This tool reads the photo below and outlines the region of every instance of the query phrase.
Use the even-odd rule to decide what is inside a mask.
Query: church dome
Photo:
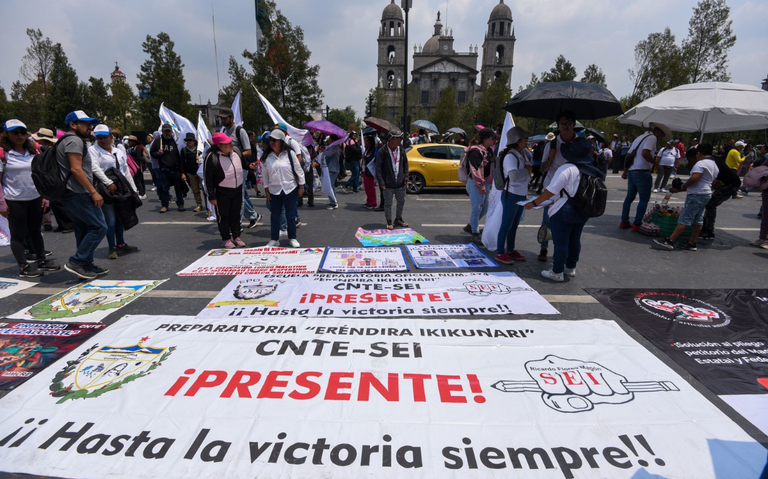
[[[403,21],[403,14],[401,8],[395,4],[394,0],[391,0],[391,3],[384,8],[382,15],[382,20],[389,20],[391,19]]]
[[[424,45],[421,51],[423,53],[439,53],[439,35],[435,35],[428,39]]]
[[[500,0],[499,4],[495,6],[490,15],[489,21],[500,20],[512,20],[512,13],[510,7],[504,4],[504,0]]]

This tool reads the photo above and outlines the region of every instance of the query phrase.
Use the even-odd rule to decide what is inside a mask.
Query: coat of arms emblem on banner
[[[158,367],[172,354],[176,347],[154,347],[144,346],[141,341],[135,345],[116,347],[95,345],[84,352],[74,361],[68,361],[66,366],[60,372],[55,375],[50,389],[52,396],[62,398],[56,403],[61,404],[69,399],[91,398],[99,396],[145,376]]]

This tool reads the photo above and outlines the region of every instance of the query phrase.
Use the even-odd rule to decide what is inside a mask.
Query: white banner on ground
[[[72,478],[288,478],[331,477],[412,478],[517,477],[551,479],[592,478],[757,478],[765,463],[766,451],[681,377],[610,321],[367,320],[275,318],[256,322],[235,318],[207,321],[177,316],[132,316],[110,326],[0,400],[0,460],[4,471]]]
[[[0,298],[4,298],[12,295],[19,291],[29,288],[36,285],[37,283],[14,279],[0,278]]]
[[[496,267],[500,266],[493,261],[478,248],[475,244],[469,243],[465,244],[435,245],[434,244],[422,245],[406,245],[410,257],[416,268],[425,269],[466,268],[475,268]]]
[[[319,271],[341,273],[378,272],[387,272],[408,271],[408,266],[402,250],[398,247],[364,248],[328,247]]]
[[[232,317],[262,318],[268,316],[346,317],[402,317],[406,316],[443,317],[451,315],[472,316],[521,314],[560,314],[553,306],[514,273],[367,273],[345,274],[237,276],[197,316],[201,318]]]
[[[82,323],[102,321],[106,316],[128,304],[140,296],[166,281],[166,280],[120,281],[96,280],[80,284],[55,295],[51,296],[36,304],[7,317],[8,319],[23,320],[46,320],[62,322],[78,322]]]
[[[263,248],[231,249],[220,249],[212,250],[183,270],[177,273],[178,276],[246,275],[247,274],[303,274],[316,272],[323,256],[324,248],[302,248],[298,249],[286,248]]]

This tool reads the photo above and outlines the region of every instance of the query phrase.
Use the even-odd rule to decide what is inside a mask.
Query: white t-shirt
[[[0,172],[2,172],[2,186],[5,199],[16,201],[26,201],[33,200],[40,197],[31,176],[31,162],[34,155],[28,152],[20,153],[14,150],[5,153],[7,165],[0,161]]]
[[[547,172],[543,185],[546,188],[552,180],[560,167],[568,161],[561,155],[561,146],[564,142],[558,134],[556,141],[557,141],[557,149],[555,158]],[[551,142],[548,142],[544,149],[542,157],[542,162],[548,161],[550,149],[551,149]]]
[[[129,169],[125,153],[116,147],[112,146],[112,153],[108,152],[99,146],[97,142],[88,149],[92,162],[93,175],[98,178],[106,185],[111,185],[113,182],[103,173],[108,169],[116,166],[116,158],[119,165],[119,171],[127,180],[134,192],[138,192]]]
[[[550,217],[559,211],[569,198],[565,193],[560,194],[563,189],[571,196],[574,196],[578,190],[581,174],[576,165],[568,164],[558,169],[557,173],[551,182],[545,189],[553,194],[553,199],[555,202],[549,209],[549,215]]]
[[[691,171],[691,175],[698,173],[702,173],[700,179],[686,190],[688,194],[698,194],[703,195],[712,193],[712,184],[719,174],[719,169],[714,161],[710,157],[696,162]]]
[[[634,157],[634,162],[629,169],[630,171],[639,170],[650,170],[653,168],[653,164],[648,162],[643,156],[642,154],[644,150],[649,150],[652,157],[655,150],[656,152],[656,146],[657,138],[652,132],[646,132],[646,133],[636,138],[632,143],[629,150],[631,153],[639,144]]]
[[[280,152],[279,156],[272,152],[268,155],[262,167],[263,184],[270,194],[290,193],[299,185],[305,185],[304,173],[298,159],[292,151],[284,150]],[[294,170],[296,174],[294,178]]]
[[[660,149],[657,156],[661,157],[660,158],[660,166],[675,166],[675,160],[680,158],[679,150],[673,146],[669,148],[665,147]]]
[[[606,163],[610,161],[612,158],[613,153],[611,148],[606,147],[599,151],[604,155],[604,156]]]
[[[517,151],[511,150],[505,157],[502,166],[504,176],[509,179],[507,189],[507,191],[513,194],[523,196],[527,196],[528,188],[530,177],[527,169],[525,169],[526,160]]]

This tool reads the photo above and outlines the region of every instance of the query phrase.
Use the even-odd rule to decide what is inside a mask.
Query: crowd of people
[[[364,208],[383,213],[387,229],[409,227],[403,216],[409,175],[407,149],[411,144],[435,141],[423,130],[409,138],[396,127],[386,132],[366,131],[361,142],[352,124],[343,138],[312,131],[302,138],[292,138],[287,125],[281,122],[259,136],[235,123],[232,110],[224,109],[219,114],[223,126],[201,147],[194,132],[178,139],[171,124],[162,124],[159,134],[148,134],[145,144],[132,135],[120,137],[120,132],[77,110],[65,117],[66,133],[60,137],[45,127],[33,135],[20,120],[7,120],[0,135],[0,215],[8,219],[12,253],[19,266],[19,277],[30,278],[61,269],[48,255],[41,231],[75,232],[75,251],[62,268],[84,279],[94,279],[109,272],[94,263],[94,252],[106,236],[110,261],[138,249],[126,243],[126,231],[137,224],[136,210],[148,196],[143,172],[149,170],[163,215],[174,201],[179,212],[184,212],[189,193],[195,201],[194,213],[204,212],[209,221],[216,221],[223,248],[244,248],[243,229],[255,227],[261,217],[252,204],[250,191],[265,199],[269,216],[269,247],[276,247],[284,237],[290,247],[300,247],[297,232],[301,224],[298,206],[315,207],[315,195],[321,191],[327,195],[329,211],[338,208],[337,191],[352,194],[365,190]],[[499,193],[499,219],[492,234],[496,261],[509,265],[527,258],[515,248],[517,230],[525,209],[543,208],[539,261],[548,262],[550,237],[554,248],[551,267],[542,271],[542,276],[557,283],[576,275],[583,227],[592,215],[585,213],[579,198],[589,179],[604,180],[610,168],[628,181],[619,227],[640,232],[652,192],[671,192],[687,192],[685,204],[673,234],[653,241],[658,248],[696,250],[698,239],[713,239],[717,207],[726,200],[750,194],[751,187],[741,188],[741,176],[768,160],[767,147],[734,140],[716,150],[709,144],[699,145],[696,138],[687,150],[665,125],[655,124],[632,141],[614,134],[610,141],[590,135],[577,135],[575,113],[563,110],[555,119],[557,129],[535,144],[529,144],[529,134],[518,126],[503,132],[489,128],[479,129],[470,143],[459,133],[452,140],[467,143],[460,167],[470,201],[469,220],[464,229],[477,243],[484,242],[480,222],[487,214],[494,189]],[[52,147],[65,190],[54,198],[43,199],[32,178],[32,159]],[[768,225],[763,219],[759,238],[751,243],[768,250]],[[687,182],[676,177],[684,160],[691,169]],[[676,244],[689,226],[692,230],[686,241]],[[635,213],[630,223],[632,204],[639,195]],[[50,215],[59,225],[54,231]],[[763,189],[763,206],[768,197]]]

